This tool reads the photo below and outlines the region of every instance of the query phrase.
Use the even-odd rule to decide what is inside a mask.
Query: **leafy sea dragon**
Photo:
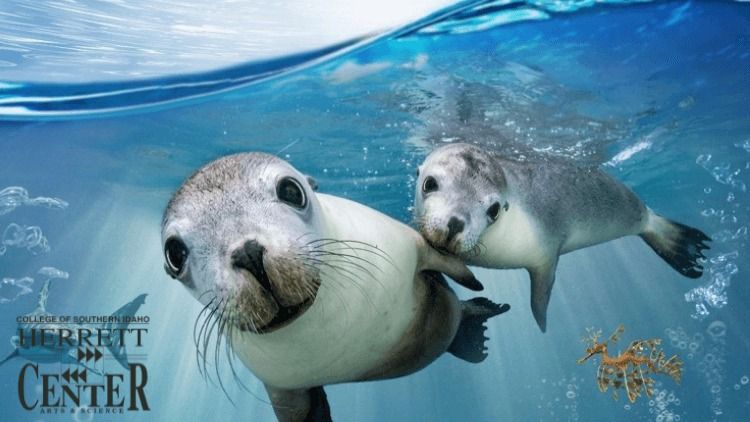
[[[14,358],[19,357],[37,363],[58,363],[79,365],[99,375],[99,371],[89,367],[76,359],[76,352],[80,343],[78,339],[78,328],[92,328],[86,325],[80,325],[65,323],[39,323],[19,322],[18,327],[19,334],[23,334],[25,338],[31,338],[35,333],[39,333],[42,328],[46,329],[44,345],[31,346],[28,341],[22,344],[18,335],[11,337],[11,343],[14,349],[7,357],[0,361],[0,365]],[[35,310],[26,315],[33,321],[39,321],[42,317],[53,316],[46,309],[50,286],[52,280],[48,279],[45,283],[39,294],[38,304]],[[119,318],[132,317],[145,301],[146,294],[141,294],[134,299],[117,310],[111,315]],[[114,336],[112,343],[108,347],[113,356],[121,366],[127,369],[128,365],[127,355],[124,345],[120,344],[119,336]],[[109,330],[127,328],[128,323],[115,322],[105,324],[104,329]],[[68,329],[70,335],[65,337],[65,341],[60,340],[60,332],[59,328]]]
[[[643,340],[635,340],[622,352],[615,356],[609,356],[608,346],[617,342],[624,331],[624,326],[620,325],[608,339],[600,343],[601,330],[587,329],[588,335],[581,340],[588,345],[585,356],[577,361],[578,365],[598,354],[602,355],[597,374],[597,380],[600,391],[605,392],[611,385],[614,389],[613,394],[614,398],[618,399],[618,389],[624,388],[631,403],[635,401],[644,389],[649,399],[653,394],[654,379],[647,375],[656,374],[665,374],[673,378],[678,385],[681,381],[683,362],[675,355],[667,359],[663,351],[658,348],[661,342],[658,338]]]

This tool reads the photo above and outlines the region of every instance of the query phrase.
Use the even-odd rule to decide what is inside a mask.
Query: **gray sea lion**
[[[330,420],[329,406],[322,385],[399,377],[421,369],[447,351],[467,361],[478,362],[485,358],[483,323],[489,318],[509,310],[509,305],[497,305],[482,297],[460,302],[441,276],[441,272],[474,290],[482,287],[459,258],[444,256],[432,249],[416,231],[370,208],[348,200],[314,192],[315,184],[281,159],[260,152],[225,156],[201,168],[178,189],[167,207],[163,221],[162,236],[167,274],[180,281],[218,322],[214,325],[238,357],[264,384],[279,421]]]
[[[460,257],[470,264],[491,268],[526,268],[531,277],[531,306],[533,314],[541,330],[546,331],[546,313],[559,256],[566,253],[628,235],[638,235],[675,270],[690,278],[700,278],[703,269],[700,261],[710,239],[701,231],[661,217],[650,209],[627,187],[597,168],[581,168],[568,161],[551,158],[543,161],[517,160],[468,144],[452,144],[437,149],[428,156],[419,170],[415,200],[415,220],[422,235],[437,249]]]

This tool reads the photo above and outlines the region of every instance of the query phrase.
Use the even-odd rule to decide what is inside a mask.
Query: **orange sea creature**
[[[681,381],[683,362],[675,355],[667,359],[663,351],[658,348],[661,342],[659,338],[633,341],[626,350],[614,356],[610,356],[608,347],[617,342],[624,331],[624,326],[620,325],[607,340],[600,342],[601,330],[587,329],[588,335],[581,340],[588,345],[585,356],[577,361],[579,365],[595,355],[601,355],[597,376],[597,380],[600,391],[605,392],[611,385],[614,389],[613,394],[614,398],[618,399],[618,389],[625,388],[629,401],[634,403],[644,390],[649,399],[653,394],[654,380],[648,375],[655,374],[665,374],[672,377],[678,385]]]

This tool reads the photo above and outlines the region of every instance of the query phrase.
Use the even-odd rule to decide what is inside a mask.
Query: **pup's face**
[[[415,199],[415,220],[420,232],[436,249],[465,258],[475,256],[481,252],[480,237],[488,227],[496,222],[507,208],[507,203],[504,197],[505,179],[502,172],[494,170],[496,166],[488,154],[475,146],[464,144],[452,144],[433,151],[419,168]]]

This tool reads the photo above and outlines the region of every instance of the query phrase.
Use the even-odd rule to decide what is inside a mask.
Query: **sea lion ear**
[[[318,185],[316,181],[313,177],[310,176],[306,176],[308,183],[313,191],[317,191],[318,189]]]

